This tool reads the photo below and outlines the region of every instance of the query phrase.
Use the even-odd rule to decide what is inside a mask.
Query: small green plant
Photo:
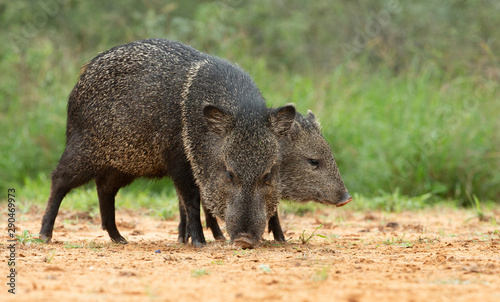
[[[74,225],[78,224],[78,217],[74,218],[76,219],[63,219],[63,224],[69,224]]]
[[[313,281],[324,281],[328,278],[331,267],[325,266],[315,272],[312,277]]]
[[[260,271],[264,272],[265,273],[271,273],[271,269],[269,265],[265,264],[261,264],[259,267]]]
[[[305,230],[304,229],[302,233],[299,237],[299,241],[300,240],[302,244],[307,244],[312,237],[317,236],[323,238],[327,238],[326,236],[318,234],[315,234],[315,232],[319,229],[323,227],[323,223],[319,226],[308,236],[305,234]]]
[[[472,203],[475,209],[475,214],[478,219],[482,221],[484,221],[486,216],[485,215],[482,209],[480,200],[479,199],[476,195],[473,195],[472,198]]]
[[[44,243],[43,239],[35,238],[33,237],[38,236],[40,235],[38,234],[30,234],[29,230],[25,229],[22,234],[23,235],[16,235],[17,240],[22,244],[26,244],[29,245],[33,243]]]
[[[233,256],[242,255],[247,255],[251,253],[249,250],[234,250],[233,252]]]
[[[94,251],[100,251],[100,249],[104,248],[104,244],[103,243],[99,243],[93,240],[86,242],[84,246],[87,248],[89,248]]]
[[[55,251],[53,250],[51,250],[50,254],[43,259],[45,263],[46,262],[49,263],[53,260],[55,253]]]
[[[87,241],[86,239],[84,242],[83,240],[80,244],[78,243],[65,242],[64,244],[64,248],[70,249],[73,248],[86,248],[90,249],[94,251],[101,251],[99,250],[105,247],[105,245],[104,243],[100,243],[93,240]]]
[[[226,264],[224,260],[215,260],[210,263],[220,265],[224,265]]]
[[[191,272],[191,276],[194,277],[200,277],[206,275],[210,274],[209,273],[209,271],[203,268],[199,269],[193,269]]]
[[[392,237],[387,239],[388,240],[383,241],[383,244],[388,245],[394,245],[402,247],[409,248],[413,247],[414,242],[408,240],[404,240],[405,234],[403,234],[401,238],[396,238]]]
[[[335,222],[338,224],[342,224],[345,220],[344,216],[341,212],[335,219]]]
[[[64,244],[64,248],[70,249],[77,248],[83,248],[83,245],[69,242],[65,242]]]

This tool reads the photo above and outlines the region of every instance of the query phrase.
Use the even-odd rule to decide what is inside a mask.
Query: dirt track
[[[6,282],[1,282],[0,301],[281,301],[500,301],[500,225],[500,209],[489,213],[489,219],[481,222],[471,211],[441,210],[397,213],[367,212],[352,212],[346,209],[329,209],[302,217],[290,215],[282,217],[282,224],[289,242],[283,245],[270,240],[255,250],[242,250],[229,243],[213,241],[209,231],[205,231],[209,243],[205,248],[199,249],[177,243],[177,221],[161,221],[129,211],[119,211],[117,215],[119,231],[131,242],[126,245],[110,244],[106,233],[99,228],[99,219],[92,219],[83,213],[62,212],[58,216],[53,244],[16,244],[17,267],[16,296],[8,294]],[[41,212],[33,211],[18,221],[17,232],[27,229],[33,234],[39,231]],[[325,223],[316,233],[325,237],[314,236],[306,245],[298,241],[303,231],[309,236],[321,223]],[[3,276],[7,275],[6,257],[2,257]],[[3,246],[7,242],[6,229],[0,238]]]

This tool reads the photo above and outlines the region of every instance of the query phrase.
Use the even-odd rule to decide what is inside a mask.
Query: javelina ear
[[[271,115],[271,124],[274,131],[277,135],[283,136],[288,134],[295,120],[296,110],[294,105],[288,105],[278,108],[272,110]]]
[[[301,125],[295,120],[292,124],[292,125],[288,133],[291,140],[296,140],[300,133],[301,133],[302,129]]]
[[[319,122],[316,118],[312,111],[310,110],[308,110],[308,113],[306,119],[319,130],[321,129],[320,123]]]
[[[203,109],[203,113],[207,123],[210,131],[215,133],[219,135],[224,135],[229,131],[231,124],[231,120],[229,116],[220,108],[214,105],[206,105]]]
[[[316,120],[315,117],[315,116],[311,110],[308,110],[308,113],[306,118],[310,121],[313,122]]]

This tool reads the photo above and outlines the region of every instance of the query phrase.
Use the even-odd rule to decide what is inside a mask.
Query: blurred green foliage
[[[158,37],[181,41],[201,50],[236,62],[251,73],[271,106],[294,102],[302,113],[311,108],[322,123],[324,136],[331,145],[345,182],[350,191],[367,196],[384,196],[393,192],[407,196],[426,196],[426,202],[443,198],[458,199],[463,205],[472,202],[474,196],[482,200],[500,201],[500,107],[499,96],[500,2],[463,0],[447,1],[339,1],[319,0],[306,2],[297,0],[277,1],[252,0],[105,1],[89,0],[0,1],[0,33],[4,40],[0,45],[0,125],[3,134],[0,143],[0,188],[31,185],[29,192],[37,192],[38,187],[48,187],[33,198],[45,201],[50,184],[48,176],[62,153],[65,141],[66,100],[79,75],[79,68],[99,52],[120,44],[140,39]],[[169,181],[154,185],[143,182],[127,190],[137,192],[148,189],[171,198],[174,191]]]

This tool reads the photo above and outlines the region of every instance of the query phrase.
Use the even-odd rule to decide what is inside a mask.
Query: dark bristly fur
[[[343,182],[328,144],[321,135],[320,126],[313,114],[310,110],[306,117],[297,112],[294,124],[288,135],[280,138],[279,142],[282,156],[279,169],[280,179],[280,192],[283,199],[292,200],[302,202],[313,201],[321,203],[342,206],[351,200],[346,188]],[[275,241],[285,241],[277,213],[269,219],[269,232],[273,232]],[[205,211],[207,227],[211,229],[216,239],[224,239],[223,235],[216,221],[210,213]],[[183,229],[181,224],[179,230]]]
[[[179,242],[187,242],[191,236],[193,244],[205,244],[199,216],[201,198],[207,221],[216,239],[225,239],[212,213],[226,220],[231,239],[245,233],[241,241],[257,242],[267,220],[276,240],[285,240],[275,208],[280,195],[287,199],[302,201],[312,200],[325,203],[343,204],[349,196],[341,179],[327,143],[321,135],[318,124],[311,112],[305,117],[297,113],[294,122],[290,120],[296,110],[289,106],[279,109],[267,109],[260,93],[249,76],[239,68],[225,61],[199,52],[180,43],[157,39],[135,42],[110,49],[85,64],[78,82],[69,97],[66,148],[52,176],[51,192],[42,224],[41,237],[50,242],[55,219],[62,199],[72,189],[94,179],[97,187],[103,227],[115,242],[127,242],[116,229],[114,205],[115,196],[119,189],[139,177],[157,178],[167,176],[172,177],[178,194],[180,207]],[[271,171],[270,186],[261,178]],[[228,179],[228,171],[233,179]]]
[[[116,228],[114,207],[115,196],[119,189],[139,177],[155,178],[168,176],[172,178],[186,217],[181,217],[181,224],[187,224],[186,230],[180,230],[186,242],[191,236],[193,244],[205,244],[200,219],[200,200],[211,213],[226,220],[226,228],[232,240],[241,239],[253,246],[259,243],[268,219],[274,215],[280,197],[278,165],[281,160],[278,139],[289,134],[296,113],[293,105],[275,109],[268,109],[259,91],[250,77],[239,68],[225,61],[202,53],[180,43],[156,39],[135,42],[116,47],[102,53],[86,64],[78,81],[70,95],[68,103],[67,138],[66,147],[58,165],[53,172],[51,190],[40,233],[43,239],[50,241],[59,207],[64,196],[72,189],[94,179],[97,187],[103,229],[107,230],[113,241],[127,243]]]

